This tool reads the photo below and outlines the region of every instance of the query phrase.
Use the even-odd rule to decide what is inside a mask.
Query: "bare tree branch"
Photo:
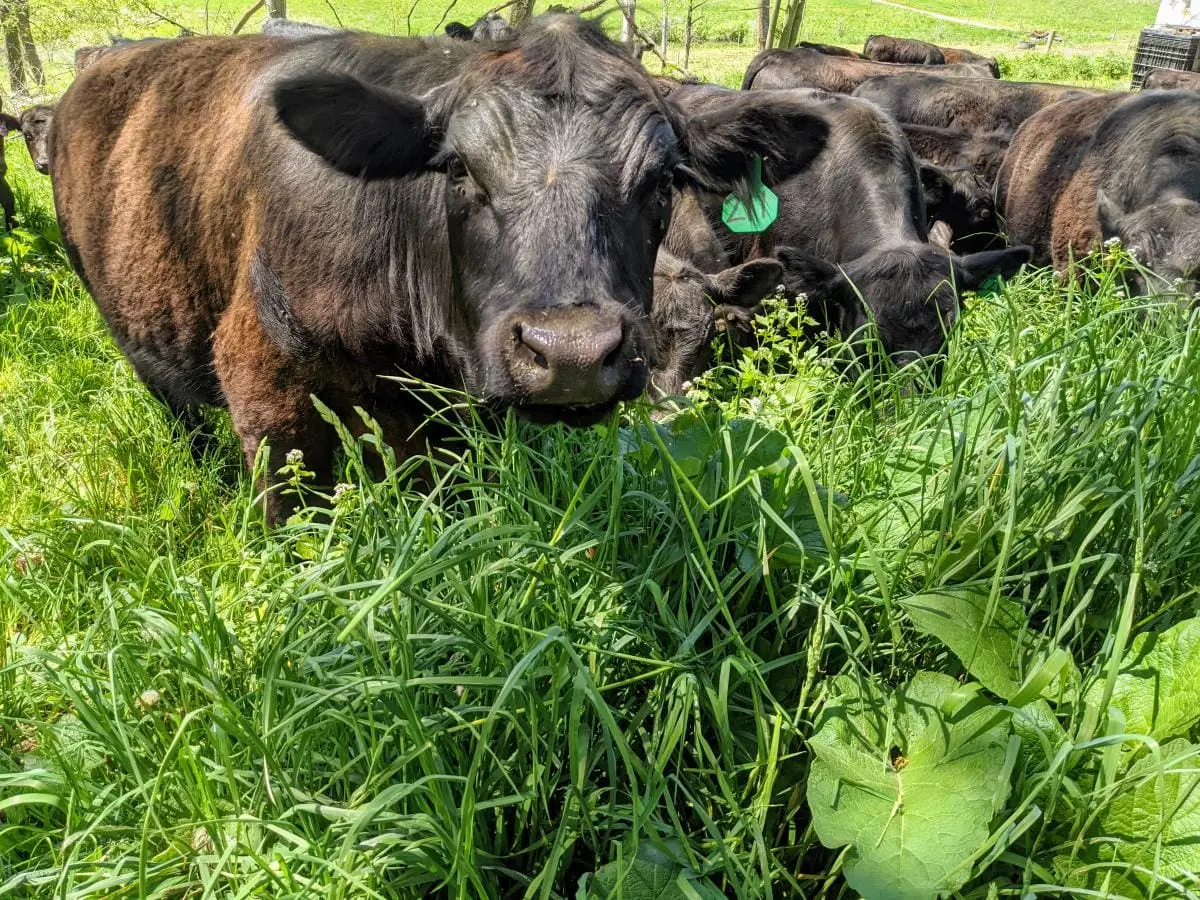
[[[433,33],[437,34],[450,14],[457,4],[459,0],[450,0],[449,5],[444,10],[436,25],[434,26]]]
[[[617,6],[629,26],[631,32],[636,39],[641,41],[645,48],[661,61],[664,72],[669,68],[679,71],[685,78],[695,78],[695,75],[682,66],[669,62],[656,46],[654,40],[646,35],[636,24],[627,12],[623,6]]]
[[[483,15],[485,16],[502,11],[517,4],[520,0],[507,0],[507,1],[491,8]],[[607,0],[601,0],[601,2],[607,2]]]
[[[182,32],[186,32],[190,33],[191,30],[174,19],[154,9],[144,0],[139,0],[138,5],[159,21],[165,22],[179,28]]]
[[[326,4],[329,8],[340,29],[345,27],[336,8],[331,0],[325,0]]]
[[[248,8],[235,25],[231,33],[236,36],[246,25],[253,16],[265,7],[265,0],[257,0],[254,4]]]

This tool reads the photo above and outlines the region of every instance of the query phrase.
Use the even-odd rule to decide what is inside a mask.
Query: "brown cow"
[[[863,53],[865,58],[881,62],[906,64],[945,65],[947,61],[942,52],[936,45],[915,39],[893,37],[884,35],[872,35],[865,41]]]
[[[932,74],[920,72],[904,72],[891,77],[877,77],[865,80],[853,95],[876,103],[901,122],[973,132],[1015,131],[1025,120],[1047,105],[1066,98],[1101,95],[1108,92],[1057,84],[1003,81],[987,78],[945,77],[946,66]]]
[[[742,89],[767,90],[798,88],[814,88],[834,93],[851,93],[864,82],[872,78],[922,72],[930,70],[944,76],[983,78],[990,77],[986,67],[978,64],[930,67],[880,63],[869,60],[830,56],[815,50],[799,47],[785,50],[774,49],[762,51],[751,61],[743,80]]]
[[[1032,244],[1039,259],[1065,271],[1071,259],[1085,255],[1101,241],[1116,237],[1142,262],[1167,281],[1183,280],[1185,294],[1194,292],[1200,267],[1200,95],[1188,91],[1152,92],[1077,99],[1050,106],[1030,119],[1015,135],[997,183],[1010,237]]]
[[[965,49],[940,47],[947,64],[956,64],[973,63],[986,65],[994,78],[1000,78],[1000,72],[998,62],[994,57],[985,56]]]
[[[1174,90],[1178,89],[1200,91],[1200,73],[1168,69],[1153,69],[1146,77],[1142,86],[1142,90]]]
[[[330,481],[335,435],[313,408],[314,393],[350,424],[363,407],[397,439],[400,453],[423,449],[427,395],[381,375],[410,375],[542,422],[593,423],[644,390],[656,352],[649,316],[656,251],[669,223],[673,187],[692,183],[723,193],[744,184],[753,156],[809,160],[822,148],[828,127],[795,100],[746,93],[719,110],[683,116],[658,94],[645,71],[595,26],[573,16],[546,16],[529,23],[511,45],[340,33],[298,40],[260,36],[169,40],[102,55],[66,92],[57,109],[51,148],[55,203],[67,251],[137,373],[157,396],[179,413],[204,404],[226,404],[248,460],[268,441],[270,473],[279,471],[290,448],[301,449],[308,467]],[[274,494],[272,518],[287,508]]]

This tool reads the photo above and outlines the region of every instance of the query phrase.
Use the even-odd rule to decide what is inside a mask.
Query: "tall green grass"
[[[1125,815],[1132,798],[1149,809],[1163,785],[1194,784],[1197,751],[1164,739],[1197,737],[1186,695],[1160,697],[1186,709],[1176,730],[1161,734],[1163,748],[1124,734],[1118,666],[1134,643],[1197,614],[1200,569],[1200,317],[1175,303],[1124,297],[1118,260],[1076,284],[1034,272],[968,301],[940,386],[914,390],[919,371],[882,379],[846,377],[799,341],[796,314],[778,311],[759,350],[728,360],[693,391],[692,405],[665,422],[633,405],[619,418],[585,432],[507,422],[498,432],[466,426],[452,456],[433,461],[437,485],[427,493],[408,486],[405,463],[380,482],[361,479],[361,455],[378,451],[349,441],[338,499],[272,533],[258,517],[249,477],[221,478],[238,453],[221,415],[223,440],[204,466],[193,463],[186,440],[136,382],[53,242],[47,190],[22,158],[14,161],[25,227],[0,255],[0,897],[733,897],[852,896],[844,877],[851,855],[820,843],[807,796],[814,734],[830,721],[848,684],[897,691],[920,671],[952,675],[963,686],[956,701],[1015,719],[1002,801],[985,838],[962,861],[965,896],[1170,896],[1197,887],[1187,818],[1155,829]],[[994,682],[952,653],[914,612],[915,598],[967,592],[990,610],[1014,609],[1026,699],[998,695]],[[302,464],[292,470],[293,488],[306,486]]]

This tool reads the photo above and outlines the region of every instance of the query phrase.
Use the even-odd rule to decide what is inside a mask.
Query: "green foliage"
[[[1095,891],[1106,897],[1133,897],[1185,895],[1196,888],[1200,862],[1200,747],[1179,739],[1163,746],[1158,754],[1142,756],[1108,798],[1102,800],[1103,808],[1085,833],[1055,862],[1066,884]]]
[[[1120,713],[1119,728],[1127,733],[1150,736],[1160,741],[1187,734],[1200,719],[1200,619],[1189,619],[1161,632],[1146,632],[1136,636],[1121,664],[1111,689],[1108,711]],[[1098,706],[1106,696],[1107,683],[1098,679],[1087,693],[1086,701]]]
[[[1113,89],[1128,89],[1132,67],[1132,56],[1123,52],[1110,52],[1096,54],[1028,51],[1020,56],[1000,55],[998,61],[1003,78],[1011,80],[1061,83]]]
[[[955,718],[946,708],[956,706],[957,681],[943,674],[920,672],[892,698],[884,698],[873,685],[836,684],[821,726],[809,743],[815,758],[809,775],[807,796],[817,834],[828,848],[850,847],[842,868],[848,885],[865,896],[917,900],[960,888],[970,876],[972,857],[985,843],[993,820],[1009,794],[1006,723],[995,723],[992,709],[985,707]]]

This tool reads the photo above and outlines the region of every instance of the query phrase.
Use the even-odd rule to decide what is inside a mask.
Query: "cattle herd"
[[[1200,264],[1200,92],[1177,72],[1139,94],[1000,80],[995,60],[918,41],[873,36],[861,53],[814,44],[759,53],[738,90],[648,75],[627,49],[578,16],[549,13],[516,30],[494,15],[436,38],[406,39],[271,20],[260,35],[124,41],[77,51],[77,77],[55,108],[35,107],[2,127],[23,132],[38,170],[50,173],[64,246],[118,343],[149,390],[186,421],[200,405],[226,405],[249,461],[267,440],[273,473],[296,448],[317,475],[330,476],[336,437],[314,408],[315,395],[349,424],[368,411],[401,454],[421,452],[438,433],[425,384],[467,393],[488,410],[514,409],[535,421],[591,424],[647,390],[656,399],[678,394],[707,366],[717,331],[751,341],[755,311],[767,295],[804,298],[814,334],[838,334],[871,359],[863,327],[873,321],[883,353],[896,365],[938,358],[958,314],[961,293],[1034,262],[1063,269],[1103,240],[1118,236],[1156,276],[1138,287],[1190,296]],[[274,491],[268,514],[276,518],[288,508]],[[12,195],[0,195],[11,219]]]

